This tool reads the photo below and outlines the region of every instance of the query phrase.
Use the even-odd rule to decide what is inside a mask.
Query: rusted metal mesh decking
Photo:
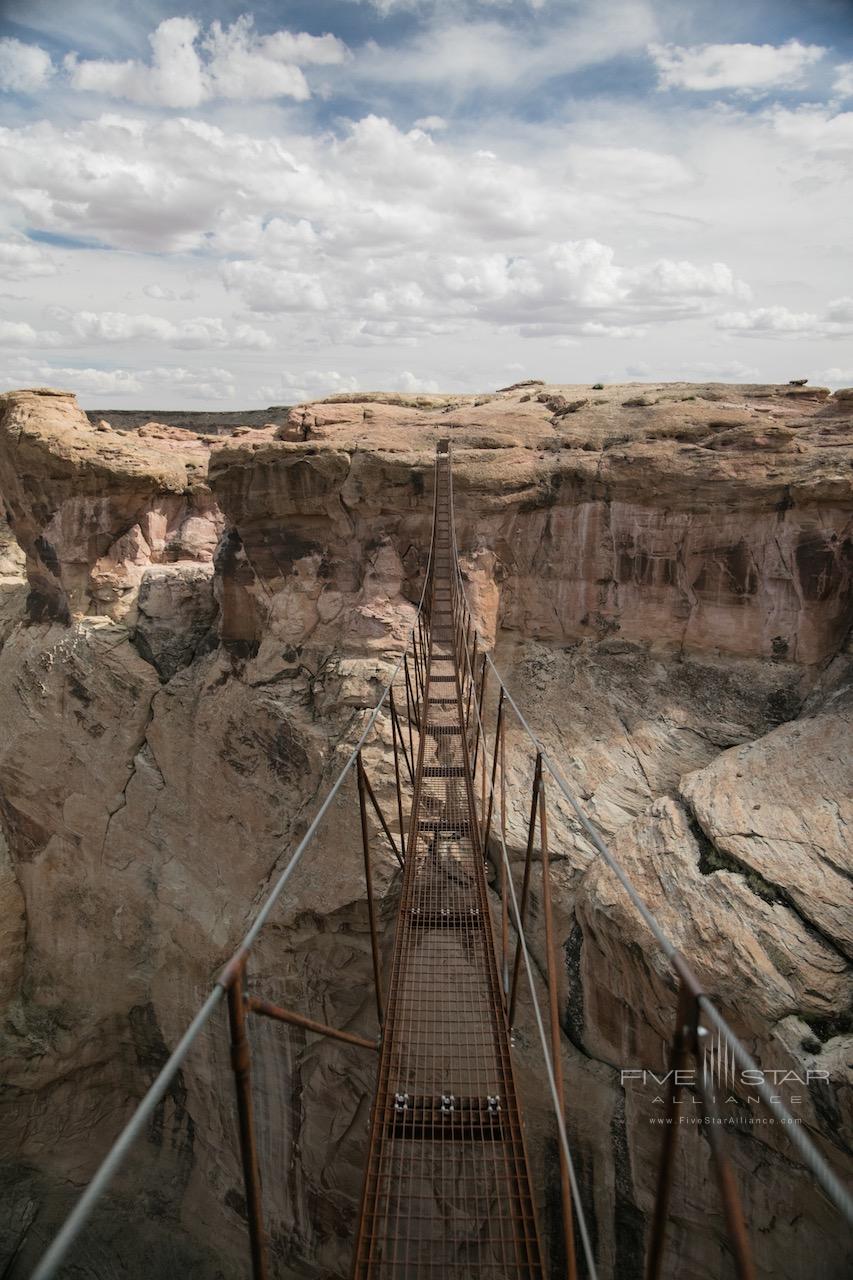
[[[355,1276],[383,1280],[417,1277],[540,1277],[542,1272],[520,1117],[511,1067],[509,1038],[495,959],[465,720],[467,689],[458,660],[456,599],[450,572],[448,462],[438,462],[437,527],[421,737],[357,1249]]]

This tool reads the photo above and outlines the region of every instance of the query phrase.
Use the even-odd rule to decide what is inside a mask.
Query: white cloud
[[[853,62],[843,64],[839,64],[836,68],[835,79],[833,85],[833,90],[835,94],[841,97],[853,96]]]
[[[432,7],[436,4],[436,0],[355,0],[356,3],[368,4],[382,16],[397,12],[409,12]],[[519,3],[519,0],[468,0],[468,7],[475,8],[483,8],[508,9]],[[520,0],[520,4],[525,4],[530,9],[536,11],[544,8],[549,0]],[[444,6],[456,11],[467,6],[460,0],[450,0],[449,4]]]
[[[55,346],[61,344],[61,335],[54,331],[38,331],[26,321],[16,321],[0,320],[0,347],[32,347]]]
[[[69,390],[78,395],[126,395],[141,391],[143,387],[142,376],[133,371],[124,369],[112,370],[104,370],[93,368],[60,367],[48,365],[37,368],[37,373],[44,382],[59,389]]]
[[[828,109],[812,105],[806,105],[793,110],[776,107],[768,115],[774,129],[779,136],[806,149],[829,153],[853,151],[853,111],[834,113]]]
[[[347,54],[345,44],[332,35],[317,36],[280,31],[261,37],[255,32],[252,17],[244,14],[225,29],[215,20],[204,37],[199,23],[193,18],[175,17],[163,20],[149,38],[153,50],[150,64],[137,61],[80,60],[76,54],[68,55],[65,64],[72,88],[146,104],[183,109],[196,107],[212,99],[272,99],[284,97],[302,101],[310,97],[310,88],[301,67],[307,65],[328,65],[342,62]]]
[[[730,89],[737,92],[758,93],[775,88],[795,88],[802,84],[805,72],[824,56],[826,49],[816,45],[805,45],[794,39],[782,45],[738,43],[724,44],[707,44],[690,47],[650,44],[649,52],[657,67],[660,88],[679,88],[704,92]]]
[[[617,186],[636,192],[648,192],[681,186],[692,181],[693,176],[685,164],[675,156],[635,147],[618,147],[579,145],[575,144],[568,148],[567,156],[572,178],[587,189],[597,190]]]
[[[165,288],[157,284],[150,284],[143,287],[142,293],[146,296],[157,301],[191,301],[196,299],[197,295],[195,291],[191,289],[181,291],[180,293],[173,289]]]
[[[795,312],[781,305],[759,308],[746,312],[730,312],[717,317],[716,324],[721,329],[746,336],[780,337],[784,338],[801,337],[839,337],[853,334],[853,297],[842,297],[829,303],[823,316],[810,312]]]
[[[525,32],[501,20],[500,6],[490,6],[495,16],[467,20],[456,3],[441,9],[435,19],[403,45],[385,47],[374,44],[362,50],[352,72],[360,83],[381,81],[385,85],[444,85],[455,100],[483,88],[504,91],[520,86],[532,87],[553,77],[642,50],[658,34],[654,6],[644,0],[597,0],[596,5],[572,5],[570,13],[556,14],[551,21],[533,24]]]
[[[409,371],[404,371],[396,377],[392,379],[390,383],[391,388],[407,394],[428,393],[438,393],[440,389],[438,383],[433,379],[423,379]]]
[[[580,325],[579,331],[582,336],[589,337],[599,337],[625,339],[632,339],[644,336],[646,330],[641,327],[624,326],[614,325],[596,321],[587,321]],[[559,345],[575,344],[573,339],[561,338],[557,340]]]
[[[38,46],[23,43],[14,38],[8,37],[0,39],[0,90],[7,92],[34,94],[46,86],[53,73],[52,59],[48,53]]]
[[[237,290],[250,310],[264,313],[306,312],[322,312],[328,310],[329,304],[322,285],[314,274],[294,271],[248,260],[225,262],[222,268],[222,275],[227,288]]]
[[[447,119],[438,115],[431,115],[417,119],[414,123],[414,128],[422,130],[426,132],[438,132],[447,130],[449,123]]]
[[[843,369],[836,366],[819,370],[812,376],[811,381],[817,385],[828,385],[833,388],[848,387],[853,386],[853,365]]]
[[[281,375],[281,383],[286,393],[288,400],[302,402],[338,393],[353,392],[360,389],[358,378],[352,375],[345,375],[336,370],[319,371],[310,369],[298,374],[286,372]],[[269,388],[263,388],[273,399],[279,394]]]
[[[235,377],[231,370],[219,367],[208,367],[201,369],[193,369],[181,367],[158,367],[140,372],[140,377],[156,388],[158,394],[165,398],[172,392],[184,398],[196,400],[214,400],[233,399],[235,392]]]
[[[121,312],[102,312],[81,311],[73,313],[63,313],[68,319],[71,336],[85,343],[121,343],[143,341],[154,341],[179,349],[248,348],[267,351],[274,345],[273,340],[265,331],[241,323],[230,331],[221,318],[198,316],[175,323],[165,318],[143,313],[134,315]]]
[[[8,236],[0,239],[0,277],[9,280],[21,280],[41,276],[56,275],[57,267],[53,260],[36,245],[22,237]]]

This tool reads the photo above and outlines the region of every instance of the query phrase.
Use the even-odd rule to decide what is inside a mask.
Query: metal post
[[[393,690],[390,690],[390,705],[392,725],[392,736],[394,760],[396,793],[398,813],[400,840],[400,845],[403,856],[405,859],[405,845],[401,781],[399,761],[399,751],[397,735],[396,718],[393,701]]]
[[[550,879],[550,869],[547,830],[547,813],[544,780],[540,777],[539,786],[539,810],[542,869],[543,899],[550,1023],[552,1068],[556,1092],[561,1114],[565,1115],[560,1023],[559,1014],[554,932]],[[567,1260],[567,1280],[577,1280],[577,1266],[575,1252],[571,1186],[567,1161],[561,1143],[560,1148],[560,1169],[562,1212]]]
[[[476,683],[475,674],[476,659],[479,637],[475,631],[473,651],[473,657],[470,664],[469,675],[469,683],[466,703],[465,720],[466,733],[469,731],[472,693],[474,695]],[[479,719],[477,725],[477,733],[479,737]]]
[[[404,862],[403,852],[398,850],[391,831],[379,805],[369,779],[363,770],[363,778],[368,797],[378,818],[391,847],[400,866],[402,867]]]
[[[407,718],[410,753],[412,760],[414,760],[414,754],[412,730],[412,724],[413,718],[411,684],[408,667],[408,658],[404,656],[404,667],[406,696]]]
[[[246,1006],[244,993],[245,967],[246,961],[244,956],[232,977],[228,992],[228,1005],[231,1036],[231,1061],[236,1088],[240,1150],[243,1173],[252,1266],[253,1280],[267,1280],[266,1249],[261,1188],[255,1132],[251,1081],[250,1048],[246,1030]]]
[[[479,705],[482,715],[485,704],[484,699],[487,673],[488,669],[488,658],[485,651],[483,655],[480,686]],[[476,775],[477,762],[480,744],[479,723],[478,724],[478,732],[475,747],[472,768],[472,775]]]
[[[656,1197],[652,1221],[646,1270],[646,1280],[659,1280],[662,1263],[678,1126],[676,1114],[677,1097],[681,1087],[680,1077],[689,1059],[688,1043],[691,1022],[695,1023],[697,1004],[683,976],[679,991],[675,1026],[670,1055],[670,1068],[664,1114],[663,1140],[659,1165]]]
[[[488,854],[488,843],[491,827],[494,799],[494,793],[501,737],[503,726],[504,692],[502,687],[499,698],[496,726],[496,734],[494,752],[491,773],[491,784],[488,807],[486,818],[483,845],[484,854]],[[485,746],[484,748],[483,770],[485,780]]]
[[[519,908],[519,929],[523,931],[526,908],[528,900],[533,848],[538,804],[538,795],[542,769],[542,760],[541,753],[537,752],[533,781],[530,813],[522,890]],[[508,1018],[511,1026],[514,1016],[520,970],[521,944],[519,938],[516,945]]]
[[[392,687],[389,692],[389,707],[392,719],[392,732],[396,732],[397,737],[404,756],[412,785],[414,785],[414,772],[413,761],[410,759],[406,749],[404,736],[400,726]]]
[[[709,1139],[726,1220],[728,1235],[732,1248],[738,1280],[756,1280],[756,1274],[752,1258],[750,1244],[745,1225],[740,1198],[731,1165],[725,1152],[719,1111],[712,1090],[708,1090],[703,1073],[698,1064],[698,1050],[696,1054],[698,1087],[704,1110],[712,1120],[705,1128],[705,1134]]]
[[[509,988],[508,962],[509,946],[509,914],[506,860],[502,855],[500,860],[501,874],[500,882],[502,907],[501,916],[502,961],[501,976],[505,1010],[508,1004]],[[501,782],[500,790],[501,804],[501,849],[506,849],[506,764],[505,741],[506,735],[505,722],[502,722],[500,728],[500,760]]]
[[[368,909],[377,1011],[380,1027],[384,1026],[384,1013],[381,989],[381,977],[379,948],[374,906],[367,817],[365,775],[360,751],[357,757],[357,774],[361,825]]]

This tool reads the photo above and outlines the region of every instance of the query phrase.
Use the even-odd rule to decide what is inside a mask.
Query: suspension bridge
[[[353,1280],[462,1279],[514,1280],[600,1274],[567,1130],[549,844],[549,796],[556,792],[567,802],[586,838],[613,873],[669,963],[675,995],[665,1115],[674,1117],[682,1088],[676,1070],[700,1064],[702,1040],[710,1031],[739,1070],[761,1073],[658,924],[512,698],[478,632],[466,596],[456,540],[451,449],[446,441],[437,447],[434,471],[432,535],[421,598],[407,647],[358,741],[237,950],[35,1270],[33,1280],[62,1275],[64,1263],[219,1005],[227,1003],[251,1273],[255,1280],[279,1274],[265,1222],[265,1197],[285,1195],[285,1188],[263,1186],[249,1024],[257,1016],[379,1055],[351,1265]],[[248,964],[256,941],[341,793],[357,799],[379,1041],[316,1021],[252,992]],[[542,1054],[541,1085],[551,1106],[558,1173],[560,1242],[548,1240],[542,1230],[542,1204],[531,1171],[511,1036],[522,995]],[[506,737],[509,716],[530,746],[532,783],[523,874],[515,875],[507,849],[508,788]],[[663,1126],[654,1211],[645,1234],[646,1280],[680,1273],[666,1246],[678,1125]],[[708,1128],[734,1272],[742,1280],[756,1276],[741,1197],[719,1125]],[[853,1201],[813,1142],[767,1085],[750,1085],[785,1131],[798,1159],[846,1219],[853,1224]],[[391,964],[384,973],[374,872],[376,841],[385,841],[402,868]],[[381,724],[390,727],[395,782],[391,813],[382,807],[363,754]],[[533,960],[529,919],[535,879],[544,936],[544,976]],[[710,1119],[719,1118],[713,1092],[699,1069],[694,1084],[698,1104]],[[487,858],[497,870],[490,883]]]

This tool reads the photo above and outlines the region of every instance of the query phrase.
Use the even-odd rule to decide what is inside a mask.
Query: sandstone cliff
[[[95,426],[61,393],[21,392],[2,397],[0,494],[11,535],[0,525],[0,887],[0,976],[9,1188],[3,1253],[10,1277],[23,1277],[167,1053],[236,940],[381,688],[412,617],[426,563],[434,443],[453,440],[459,541],[471,598],[514,690],[649,902],[762,1062],[826,1066],[833,1080],[804,1099],[804,1119],[840,1168],[850,1135],[850,990],[851,658],[843,646],[853,620],[853,403],[817,389],[672,385],[595,388],[527,385],[484,397],[375,397],[298,406],[285,424],[217,439],[166,427],[114,432]],[[659,1065],[673,1004],[652,943],[566,814],[556,833],[570,1119],[605,1275],[638,1276],[659,1135],[648,1123],[648,1099],[618,1079],[628,1060]],[[74,1259],[80,1275],[242,1275],[245,1244],[224,1029],[214,1028]],[[373,1065],[330,1046],[264,1027],[258,1045],[268,1173],[287,1188],[268,1207],[282,1275],[346,1274]],[[265,937],[254,968],[265,994],[373,1035],[361,878],[349,797]],[[804,1277],[818,1251],[825,1276],[843,1275],[846,1253],[836,1218],[776,1133],[742,1131],[733,1137],[764,1277]],[[704,1278],[721,1274],[724,1232],[703,1141],[697,1139],[678,1166],[671,1276]],[[397,884],[394,860],[377,848],[389,942]],[[508,821],[514,858],[523,856],[524,801]],[[524,1024],[518,1045],[527,1084],[539,1078]],[[370,763],[381,789],[389,784],[389,756],[378,746]],[[510,738],[510,767],[526,782],[524,742]],[[530,1088],[533,1145],[545,1126]]]

